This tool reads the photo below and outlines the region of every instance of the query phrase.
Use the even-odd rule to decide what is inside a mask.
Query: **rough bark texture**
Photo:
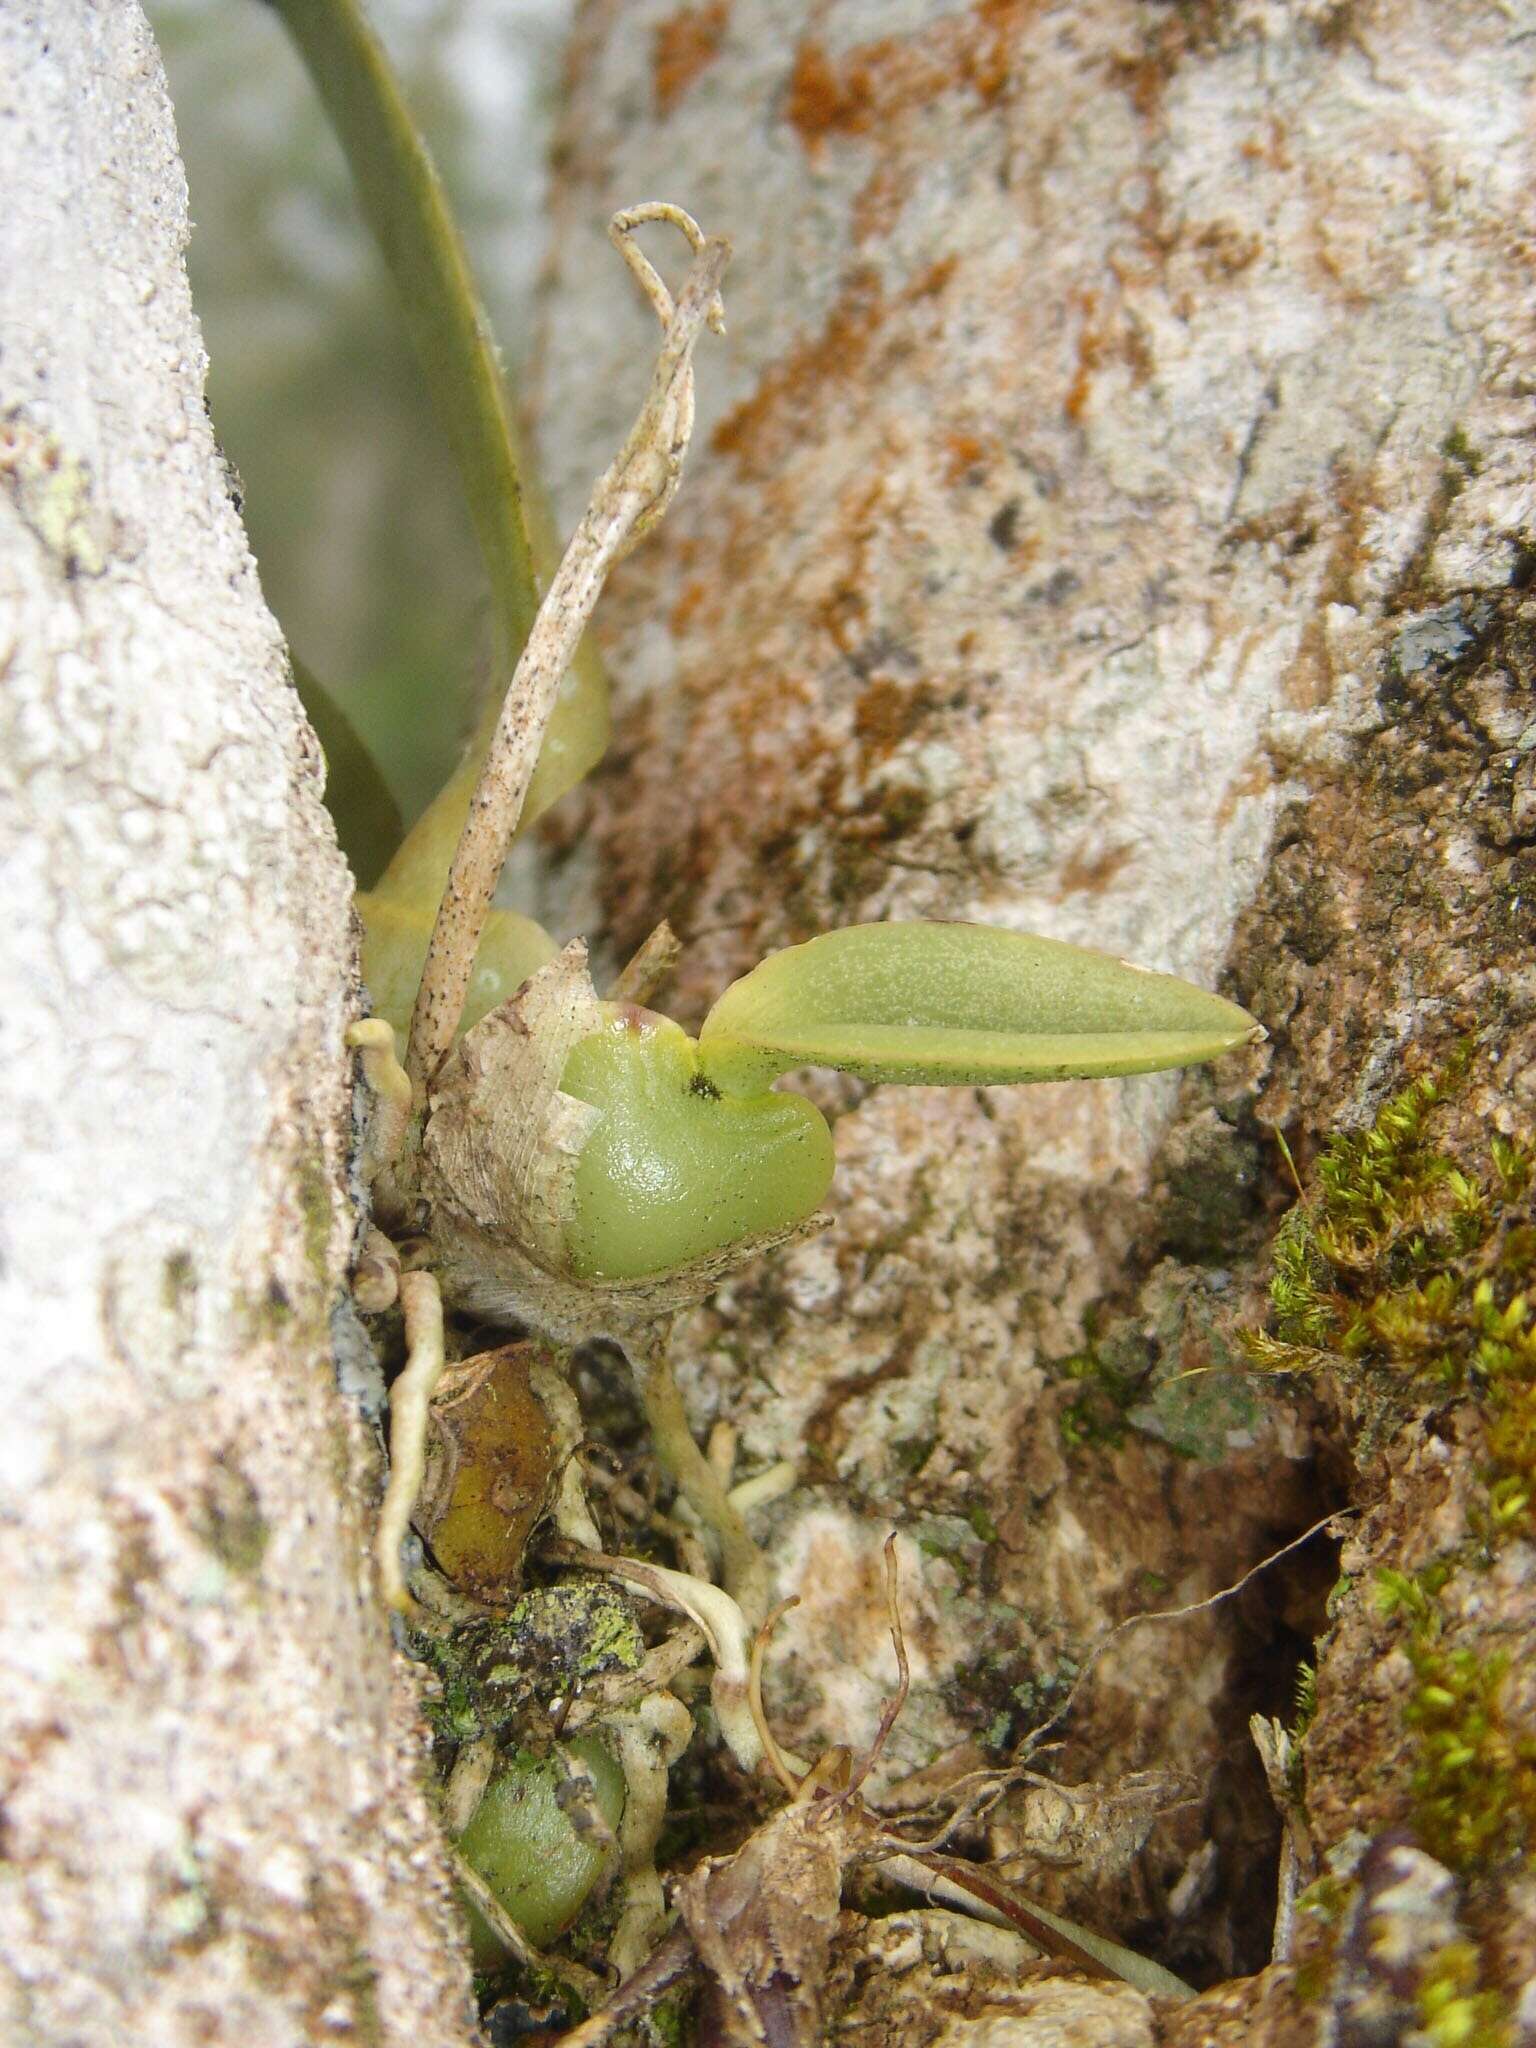
[[[801,1748],[867,1737],[891,1677],[876,1567],[884,1527],[903,1526],[916,1694],[891,1746],[894,1771],[994,1758],[1050,1708],[1110,1622],[1211,1593],[1349,1492],[1368,1502],[1323,1660],[1309,1791],[1322,1852],[1413,1819],[1413,1665],[1369,1595],[1374,1569],[1462,1551],[1443,1623],[1477,1657],[1531,1627],[1531,1553],[1523,1535],[1467,1564],[1485,1490],[1476,1400],[1426,1426],[1427,1395],[1371,1425],[1325,1382],[1321,1404],[1229,1370],[1288,1183],[1259,1119],[1284,1126],[1305,1172],[1322,1140],[1470,1038],[1474,1061],[1447,1142],[1486,1157],[1489,1127],[1530,1137],[1533,1042],[1529,933],[1533,327],[1527,257],[1536,11],[1411,0],[1169,5],[916,0],[586,0],[576,33],[539,408],[549,471],[569,524],[642,384],[647,334],[598,238],[612,207],[663,192],[736,241],[728,350],[700,364],[700,440],[671,521],[618,577],[601,622],[623,697],[616,755],[583,813],[546,829],[548,903],[592,904],[617,955],[665,913],[690,942],[674,1010],[689,1019],[765,950],[849,921],[915,915],[982,918],[1100,945],[1236,992],[1274,1034],[1263,1053],[1193,1080],[957,1094],[813,1083],[839,1117],[835,1228],[690,1319],[684,1350],[697,1417],[732,1416],[751,1460],[799,1456],[806,1484],[775,1512],[771,1543],[784,1590],[798,1593],[772,1681],[783,1734]],[[1062,1769],[1083,1782],[1163,1772],[1168,1813],[1118,1834],[1119,1851],[1050,1867],[1005,1811],[992,1846],[1019,1852],[1042,1896],[1209,1980],[1265,1961],[1276,1827],[1245,1731],[1253,1709],[1288,1716],[1295,1663],[1322,1629],[1337,1553],[1324,1543],[1226,1609],[1125,1636],[1083,1692]],[[1511,1999],[1530,1970],[1530,1902],[1482,1865],[1456,1872],[1483,1917],[1481,1969]],[[1171,2039],[1284,2040],[1312,2028],[1286,1974],[1219,1997]],[[1536,1727],[1528,1680],[1502,1693],[1513,1754]],[[1369,1733],[1350,1717],[1369,1684],[1381,1700]]]
[[[160,65],[137,4],[12,3],[0,15],[0,855],[3,873],[5,1429],[0,1434],[0,1855],[0,2034],[14,2044],[459,2043],[472,2035],[466,1971],[421,1783],[421,1732],[369,1582],[365,1539],[377,1459],[353,1396],[339,1390],[329,1324],[351,1239],[349,1070],[340,1038],[356,996],[347,877],[319,801],[319,769],[202,404],[204,357],[182,270],[188,207]]]

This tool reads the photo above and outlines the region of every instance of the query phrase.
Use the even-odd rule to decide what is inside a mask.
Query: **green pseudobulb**
[[[375,1013],[394,1027],[401,1044],[405,1042],[436,913],[435,899],[426,907],[376,891],[360,893],[356,901],[363,922],[362,969]],[[556,944],[537,923],[512,911],[492,909],[478,947],[460,1031],[468,1029],[515,993],[521,984],[555,955]]]
[[[618,1849],[584,1837],[563,1811],[556,1796],[561,1774],[557,1761],[518,1754],[497,1771],[456,1846],[535,1947],[545,1947],[569,1927],[600,1880],[617,1867]],[[622,1771],[603,1743],[594,1736],[580,1736],[566,1746],[592,1771],[597,1806],[610,1831],[617,1829],[626,1799]],[[502,1946],[473,1905],[468,1911],[476,1965],[486,1969],[503,1961]]]
[[[748,1238],[790,1228],[812,1214],[827,1193],[835,1163],[830,1129],[814,1105],[795,1095],[761,1092],[748,1096],[724,1096],[699,1073],[697,1046],[678,1025],[647,1011],[617,1008],[607,1029],[578,1043],[567,1060],[560,1088],[603,1111],[580,1154],[576,1172],[574,1211],[565,1236],[573,1267],[583,1280],[630,1280],[673,1271]]]

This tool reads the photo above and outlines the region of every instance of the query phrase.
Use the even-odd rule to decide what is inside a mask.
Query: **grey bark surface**
[[[1324,1852],[1408,1815],[1410,1659],[1369,1599],[1374,1569],[1472,1542],[1480,1421],[1463,1402],[1457,1490],[1421,1408],[1383,1457],[1301,1391],[1244,1375],[1233,1330],[1261,1318],[1266,1241],[1291,1195],[1269,1122],[1302,1160],[1461,1040],[1475,1049],[1465,1120],[1529,1138],[1534,1045],[1528,945],[1533,399],[1536,347],[1527,259],[1536,14],[1525,4],[1067,5],[927,0],[585,0],[575,38],[537,410],[549,474],[568,525],[644,375],[644,313],[621,304],[597,239],[610,209],[663,190],[735,242],[726,350],[700,356],[700,431],[686,487],[663,533],[621,569],[597,622],[621,690],[616,748],[585,806],[543,828],[546,901],[625,953],[664,914],[688,944],[679,989],[659,1001],[688,1021],[768,949],[871,917],[977,917],[1101,946],[1238,994],[1273,1033],[1263,1053],[1191,1079],[962,1094],[810,1083],[838,1118],[834,1229],[694,1314],[680,1349],[696,1421],[734,1420],[749,1463],[797,1457],[804,1482],[771,1518],[779,1587],[803,1603],[782,1625],[769,1683],[782,1735],[799,1749],[867,1740],[892,1680],[876,1560],[885,1527],[900,1526],[915,1691],[887,1758],[936,1782],[997,1756],[1058,1703],[1090,1647],[1125,1614],[1206,1597],[1347,1495],[1378,1504],[1344,1559],[1358,1590],[1325,1615],[1332,1546],[1227,1609],[1124,1637],[1082,1694],[1058,1774],[1112,1790],[1150,1773],[1144,1821],[1102,1814],[1054,1861],[1017,1808],[989,1836],[1051,1903],[1213,1978],[1265,1960],[1277,1827],[1246,1731],[1253,1707],[1288,1716],[1295,1659],[1326,1626],[1314,1790]],[[1284,1983],[1265,1978],[1209,2015],[1214,2039],[1311,2038]],[[1493,1912],[1492,1974],[1517,1988],[1531,1967],[1529,1900]],[[1480,1585],[1489,1633],[1473,1649],[1529,1634],[1531,1596]],[[1381,1699],[1372,1746],[1345,1739],[1366,1670]],[[1429,1523],[1412,1509],[1435,1473],[1460,1507]],[[1504,1705],[1527,1733],[1536,1705],[1512,1679]]]
[[[6,6],[0,20],[0,849],[6,917],[1,957],[5,1422],[0,1432],[0,2035],[17,2045],[461,2043],[473,2035],[467,1973],[422,1777],[422,1733],[370,1581],[366,1543],[378,1461],[355,1400],[338,1387],[330,1325],[349,1250],[350,1077],[341,1034],[356,1005],[349,881],[319,800],[320,770],[203,406],[204,355],[182,268],[188,205],[158,54],[133,0]]]

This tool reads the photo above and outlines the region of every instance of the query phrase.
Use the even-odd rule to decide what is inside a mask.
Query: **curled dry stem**
[[[518,823],[558,692],[609,571],[663,515],[677,488],[693,418],[692,354],[703,326],[720,324],[719,284],[730,255],[728,243],[704,236],[681,210],[653,204],[616,217],[610,232],[666,325],[648,396],[623,449],[599,482],[543,599],[509,687],[454,856],[430,941],[412,1020],[406,1066],[419,1098],[452,1044],[463,1012],[476,951],[512,835]],[[629,238],[636,223],[661,218],[682,227],[697,255],[675,306],[654,271]]]
[[[1022,1762],[1039,1753],[1047,1736],[1067,1719],[1086,1684],[1106,1652],[1126,1631],[1150,1623],[1181,1620],[1207,1611],[1234,1597],[1258,1576],[1305,1545],[1317,1535],[1360,1510],[1344,1507],[1321,1517],[1300,1534],[1255,1564],[1233,1583],[1204,1598],[1176,1608],[1148,1611],[1131,1615],[1108,1630],[1091,1649],[1065,1699],[1048,1720],[1038,1725],[1018,1746],[1016,1761]]]
[[[390,1389],[390,1472],[375,1539],[375,1552],[384,1599],[395,1610],[408,1615],[417,1611],[401,1568],[401,1549],[424,1477],[429,1405],[445,1367],[443,1306],[436,1279],[430,1273],[418,1271],[401,1274],[400,1289],[408,1349],[407,1364]]]
[[[892,1529],[883,1547],[887,1611],[898,1670],[897,1690],[884,1708],[874,1739],[854,1774],[846,1794],[850,1799],[856,1795],[883,1751],[890,1734],[904,1707],[910,1688],[910,1671],[900,1613],[896,1540],[896,1533]]]
[[[800,1794],[806,1773],[792,1769],[791,1760],[781,1749],[768,1721],[761,1694],[762,1665],[767,1645],[775,1627],[784,1614],[799,1604],[798,1596],[788,1596],[773,1608],[756,1631],[750,1651],[748,1683],[748,1704],[766,1757],[781,1785],[793,1800]]]

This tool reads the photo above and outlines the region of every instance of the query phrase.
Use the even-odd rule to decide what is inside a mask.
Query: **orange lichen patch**
[[[958,266],[958,258],[951,255],[935,261],[913,279],[905,295],[910,300],[939,298],[950,282]]]
[[[1296,655],[1286,671],[1283,685],[1285,700],[1289,707],[1301,713],[1311,712],[1331,701],[1334,691],[1333,667],[1324,626],[1319,618],[1312,616],[1304,624]]]
[[[1077,366],[1063,402],[1064,415],[1075,424],[1080,423],[1086,411],[1096,373],[1108,363],[1118,360],[1130,369],[1134,383],[1145,384],[1152,374],[1153,360],[1144,331],[1120,309],[1104,310],[1099,292],[1087,290],[1077,295],[1082,317],[1077,340]]]
[[[1194,234],[1192,246],[1206,276],[1213,280],[1236,275],[1249,268],[1262,253],[1263,245],[1260,237],[1241,229],[1234,221],[1214,219]]]
[[[840,74],[818,42],[807,40],[799,46],[791,76],[784,115],[808,148],[814,148],[830,136],[862,133],[868,128],[873,117],[872,92],[867,60],[855,64],[851,59]]]
[[[665,119],[696,80],[719,55],[728,26],[730,10],[728,0],[709,0],[709,4],[685,8],[657,25],[653,32],[652,81],[658,113]]]
[[[855,245],[887,239],[894,229],[909,195],[920,180],[920,167],[902,157],[881,157],[854,202],[850,224],[851,238]]]
[[[1021,30],[1036,10],[1032,0],[977,0],[973,10],[974,40],[968,53],[967,77],[982,102],[989,105],[1001,98],[1015,78],[1019,66],[1015,61],[1016,54],[1022,60]]]
[[[862,692],[855,705],[854,718],[855,733],[867,760],[872,761],[886,757],[908,737],[932,707],[933,697],[925,685],[902,685],[889,678],[880,677],[871,681]]]
[[[1257,755],[1241,775],[1228,786],[1215,813],[1215,823],[1222,831],[1230,824],[1239,803],[1246,799],[1262,796],[1273,786],[1275,779],[1275,767],[1265,755]]]
[[[716,452],[761,457],[766,454],[766,430],[770,421],[807,412],[829,383],[861,379],[866,369],[871,343],[886,311],[883,287],[873,268],[861,267],[850,273],[820,335],[791,351],[765,373],[755,393],[732,410],[715,428],[711,445]]]
[[[685,584],[671,612],[669,622],[671,630],[675,635],[681,635],[699,611],[708,594],[708,586],[701,579],[693,579]]]
[[[944,442],[944,481],[952,487],[964,484],[976,485],[983,481],[989,460],[994,451],[985,441],[968,432],[954,431],[946,436]]]
[[[1160,116],[1167,87],[1188,56],[1209,46],[1221,33],[1222,0],[1193,0],[1193,4],[1173,9],[1146,10],[1147,21],[1138,20],[1143,32],[1139,48],[1113,58],[1108,68],[1113,82],[1126,92],[1138,114],[1149,123]]]
[[[1096,895],[1104,892],[1133,856],[1134,849],[1128,845],[1095,847],[1081,846],[1072,853],[1061,873],[1055,893],[1058,901],[1077,893]]]
[[[1079,423],[1085,410],[1093,376],[1103,360],[1106,333],[1097,320],[1098,294],[1089,291],[1078,295],[1083,317],[1077,343],[1078,365],[1064,401],[1064,413],[1074,424]]]
[[[724,417],[714,430],[711,445],[716,452],[736,455],[744,466],[762,472],[773,469],[795,445],[808,438],[809,424],[835,402],[828,394],[855,388],[868,394],[878,379],[878,335],[888,315],[902,308],[940,301],[958,270],[958,258],[949,255],[924,268],[890,300],[874,266],[858,265],[849,272],[820,334],[790,351],[766,370],[756,391]],[[909,328],[892,343],[895,353],[908,354],[915,343]]]
[[[1023,71],[1025,26],[1038,10],[1038,0],[978,0],[969,11],[946,16],[912,36],[881,38],[852,48],[834,62],[821,43],[807,37],[797,50],[783,113],[809,152],[817,153],[829,139],[877,133],[905,113],[925,107],[942,91],[968,90],[986,106],[998,101]]]

